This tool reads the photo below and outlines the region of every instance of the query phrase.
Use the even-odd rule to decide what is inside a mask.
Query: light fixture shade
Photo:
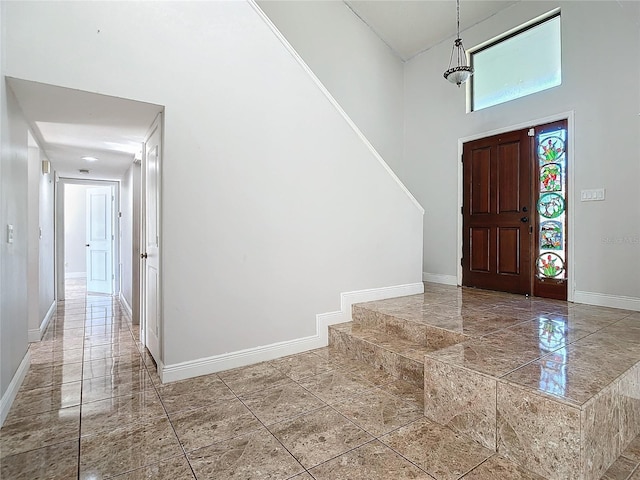
[[[460,35],[460,0],[456,0],[457,39],[455,39],[450,58],[449,67],[444,73],[444,78],[460,87],[460,85],[468,80],[473,73],[473,68],[469,66],[465,49],[464,49]]]
[[[459,67],[451,68],[444,73],[444,78],[450,82],[459,86],[464,83],[469,79],[473,72],[472,68],[464,65]]]

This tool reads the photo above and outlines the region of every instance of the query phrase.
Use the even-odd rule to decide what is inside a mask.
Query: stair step
[[[470,336],[451,330],[416,320],[406,319],[391,313],[385,313],[363,304],[357,304],[352,307],[353,323],[364,330],[370,330],[386,334],[394,339],[402,339],[427,348],[427,352],[437,350],[462,342],[471,338]]]
[[[329,345],[334,348],[350,356],[384,371],[395,378],[403,380],[422,390],[424,386],[424,359],[427,352],[434,350],[429,347],[405,338],[396,337],[386,332],[369,327],[363,327],[352,322],[334,325],[329,328]]]
[[[566,303],[481,291],[439,287],[426,294],[354,305],[352,309],[352,322],[330,326],[329,342],[332,347],[424,390],[425,417],[466,436],[524,467],[552,480],[597,480],[640,431],[640,314],[622,310],[571,305]]]

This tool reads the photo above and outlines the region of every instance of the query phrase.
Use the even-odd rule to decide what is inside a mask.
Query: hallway
[[[115,298],[86,294],[82,281],[67,282],[67,299],[60,304],[42,342],[31,345],[31,367],[0,434],[3,480],[52,478],[59,479],[211,479],[384,480],[421,479],[542,479],[513,465],[482,446],[424,418],[422,391],[377,369],[349,359],[333,349],[325,348],[255,365],[164,385],[160,383],[153,361],[141,349],[136,329]],[[640,441],[636,440],[604,478],[640,480]]]

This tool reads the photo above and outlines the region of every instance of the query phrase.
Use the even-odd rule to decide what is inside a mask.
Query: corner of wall
[[[42,320],[38,329],[30,329],[28,332],[28,343],[40,342],[42,338],[56,309],[56,304],[55,299],[50,306],[45,316]]]
[[[0,427],[3,425],[6,418],[28,371],[30,364],[30,352],[28,349],[22,360],[7,389],[0,400]]]

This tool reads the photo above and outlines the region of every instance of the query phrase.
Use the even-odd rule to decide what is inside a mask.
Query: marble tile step
[[[371,305],[365,303],[352,305],[352,317],[354,325],[363,330],[372,330],[400,340],[406,340],[423,347],[427,347],[428,351],[438,350],[467,340],[471,337],[462,333],[411,318],[405,318],[399,313],[387,313],[378,309],[375,303]]]
[[[551,480],[598,480],[640,432],[640,331],[639,318],[629,317],[571,342],[571,337],[558,338],[558,342],[550,343],[550,337],[539,333],[529,339],[525,329],[518,328],[480,339],[475,339],[441,350],[427,353],[425,357],[425,417],[464,434],[512,461]]]
[[[424,382],[424,360],[425,354],[434,349],[414,341],[392,335],[386,332],[370,328],[365,328],[352,322],[329,326],[329,346],[338,350],[352,358],[356,359],[385,372],[395,378],[403,380],[422,390]]]

